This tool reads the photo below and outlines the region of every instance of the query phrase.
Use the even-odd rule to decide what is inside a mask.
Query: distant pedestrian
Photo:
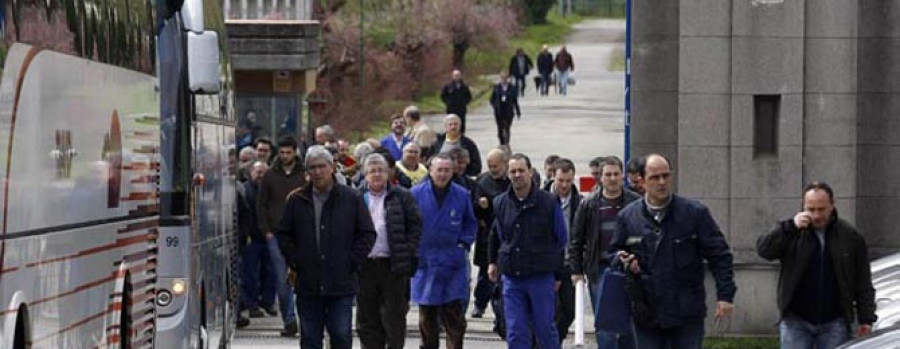
[[[443,87],[441,94],[442,101],[445,105],[445,110],[446,114],[455,114],[461,118],[461,127],[460,132],[465,134],[466,126],[467,105],[472,101],[472,95],[469,87],[464,82],[462,78],[462,72],[455,69],[452,73],[452,80]]]
[[[482,165],[479,150],[477,144],[470,138],[462,134],[459,130],[461,121],[457,115],[449,114],[444,118],[445,133],[438,135],[433,147],[436,153],[446,153],[456,148],[461,148],[467,150],[471,160],[467,166],[465,174],[471,177],[477,176],[481,171]]]
[[[560,349],[559,335],[554,320],[556,297],[555,291],[559,289],[563,267],[564,251],[567,241],[567,235],[563,213],[555,198],[549,193],[539,190],[534,184],[532,178],[532,167],[529,158],[522,154],[513,154],[508,163],[508,171],[511,183],[510,189],[494,199],[495,227],[490,239],[489,276],[493,282],[500,282],[502,273],[502,294],[508,347],[514,349],[530,349],[535,344],[532,340],[537,339],[537,347],[544,349]]]
[[[469,293],[467,252],[474,240],[477,227],[469,195],[464,188],[451,182],[455,164],[450,154],[437,154],[431,161],[430,177],[411,190],[421,211],[424,225],[419,247],[419,261],[418,268],[412,280],[411,291],[412,301],[420,306],[419,328],[422,340],[421,347],[427,349],[438,349],[441,327],[438,323],[440,319],[447,336],[447,349],[462,349],[466,326],[464,310]]]
[[[515,86],[510,83],[508,73],[502,72],[500,78],[500,82],[494,86],[490,100],[492,106],[494,111],[494,116],[498,131],[499,145],[509,145],[511,135],[510,131],[514,116],[521,118],[521,111],[518,102],[518,94]]]
[[[311,184],[295,190],[289,195],[278,236],[281,250],[296,276],[295,288],[301,327],[301,337],[300,344],[302,348],[321,349],[326,328],[330,338],[330,349],[350,349],[352,344],[352,310],[354,297],[359,290],[358,271],[371,251],[376,240],[376,234],[369,211],[362,197],[354,190],[335,182],[335,164],[331,152],[320,146],[309,147],[305,161]]]
[[[872,325],[877,319],[875,297],[865,239],[850,223],[838,217],[834,202],[834,194],[829,184],[814,182],[804,187],[802,211],[778,223],[773,231],[757,239],[757,252],[764,260],[780,260],[780,270],[777,297],[781,315],[780,330],[781,349],[832,349],[852,339],[851,324],[858,322],[857,336],[865,336],[871,333]]]
[[[406,136],[419,145],[421,153],[421,157],[424,159],[428,159],[433,153],[432,148],[436,140],[436,134],[427,124],[421,120],[421,115],[419,110],[416,106],[412,105],[406,108],[403,113],[403,117],[407,124]]]
[[[244,182],[250,179],[250,174],[253,163],[257,161],[256,155],[256,151],[250,144],[240,149],[238,156],[237,178],[238,182]]]
[[[413,197],[407,190],[389,183],[390,169],[386,159],[379,154],[372,154],[365,159],[363,171],[366,175],[366,185],[360,190],[369,209],[376,233],[375,243],[367,258],[363,261],[359,278],[360,287],[358,296],[357,327],[362,347],[374,349],[399,349],[404,347],[406,335],[406,318],[409,308],[409,295],[410,279],[416,270],[418,262],[418,247],[423,224],[421,215]]]
[[[256,205],[256,201],[259,184],[268,167],[263,161],[258,161],[250,166],[249,180],[237,185],[238,232],[240,237],[242,262],[241,267],[241,285],[240,310],[248,310],[250,317],[256,318],[263,317],[263,313],[259,308],[260,298],[266,299],[269,304],[265,306],[274,311],[273,305],[274,301],[276,280],[271,280],[271,270],[267,275],[269,280],[262,280],[261,269],[273,270],[271,265],[266,236],[260,231]],[[268,283],[271,294],[262,296],[263,283]],[[250,323],[246,320],[245,325]]]
[[[617,156],[601,158],[598,168],[600,168],[600,181],[595,187],[600,189],[594,191],[583,200],[576,213],[572,226],[567,254],[573,282],[587,279],[591,301],[595,314],[595,320],[601,317],[597,309],[601,278],[614,256],[609,253],[617,222],[617,214],[631,202],[641,199],[639,195],[625,188],[622,174],[623,164]],[[634,348],[634,337],[632,333],[610,333],[598,328],[595,321],[595,330],[599,349],[619,349]],[[618,321],[631,321],[626,318]]]
[[[601,190],[602,184],[602,165],[606,159],[606,157],[599,156],[601,157],[596,157],[589,161],[589,167],[592,178],[594,182],[594,186],[591,190],[591,192],[597,191]],[[622,169],[620,169],[620,178],[621,174]],[[586,188],[582,188],[583,191]],[[618,161],[621,163],[621,160]]]
[[[269,138],[264,136],[256,139],[254,146],[256,150],[256,158],[261,161],[263,161],[270,165],[273,165],[275,154],[273,141]]]
[[[380,140],[380,146],[388,150],[394,159],[398,159],[402,158],[402,149],[413,140],[405,135],[405,122],[402,115],[395,114],[390,117],[391,132]]]
[[[554,69],[554,59],[552,53],[550,53],[548,45],[544,45],[537,57],[537,67],[540,78],[540,94],[545,96],[548,95],[548,91]]]
[[[611,249],[617,252],[619,259],[637,278],[637,283],[644,291],[645,299],[631,299],[649,312],[633,315],[637,348],[658,348],[701,349],[704,335],[704,319],[706,315],[706,297],[704,287],[704,259],[716,285],[716,318],[730,317],[733,310],[733,300],[737,289],[734,282],[733,257],[727,242],[707,207],[698,201],[680,196],[672,192],[672,172],[669,161],[661,155],[653,154],[646,157],[644,174],[647,192],[644,199],[629,205],[619,212]]]
[[[533,63],[530,57],[526,54],[522,48],[518,48],[515,55],[510,60],[508,70],[509,75],[515,79],[515,84],[519,91],[520,95],[524,97],[524,95],[526,84],[526,78],[533,67]]]
[[[567,95],[568,85],[571,73],[574,72],[574,61],[570,53],[567,51],[566,46],[562,46],[560,50],[556,55],[554,63],[558,73],[557,78],[557,82],[559,87],[559,91],[563,96]]]

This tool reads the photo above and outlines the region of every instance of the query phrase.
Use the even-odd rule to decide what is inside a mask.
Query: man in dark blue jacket
[[[672,171],[668,160],[661,155],[653,154],[646,157],[644,172],[646,194],[643,200],[631,204],[620,212],[611,248],[618,252],[619,258],[637,277],[646,297],[640,301],[651,308],[647,317],[634,315],[637,348],[663,348],[701,349],[704,332],[703,320],[706,314],[703,261],[705,259],[716,283],[717,294],[716,319],[730,315],[733,311],[733,300],[736,290],[733,278],[732,253],[723,235],[706,206],[697,201],[675,195],[671,190]]]
[[[493,109],[498,131],[498,137],[500,145],[508,145],[511,137],[511,125],[515,116],[521,118],[521,111],[518,102],[518,94],[516,86],[510,83],[508,73],[502,72],[500,78],[500,82],[494,86],[490,100]]]
[[[358,271],[373,247],[376,235],[369,211],[362,197],[353,189],[336,183],[334,179],[335,166],[332,154],[322,146],[309,147],[305,160],[311,184],[297,189],[289,194],[278,234],[278,241],[289,266],[296,275],[295,289],[297,296],[297,306],[301,327],[301,348],[322,348],[325,327],[330,335],[330,347],[337,349],[350,349],[352,344],[352,311],[353,299],[358,291]]]
[[[552,194],[540,190],[533,185],[530,159],[522,154],[513,154],[507,164],[512,188],[494,199],[495,221],[489,251],[490,264],[488,274],[493,282],[497,282],[502,272],[503,299],[509,348],[528,349],[533,347],[532,339],[536,337],[538,346],[543,349],[556,349],[561,347],[554,319],[556,296],[562,278],[564,251],[567,241],[566,223],[560,205]]]

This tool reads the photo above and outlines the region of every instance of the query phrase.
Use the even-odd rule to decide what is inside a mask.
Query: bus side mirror
[[[187,54],[188,76],[189,87],[191,92],[197,94],[217,94],[220,90],[221,79],[220,56],[218,36],[215,31],[205,31],[201,34],[196,34],[192,32],[187,32]]]

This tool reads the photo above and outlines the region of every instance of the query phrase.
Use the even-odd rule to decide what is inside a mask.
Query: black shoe
[[[278,312],[276,308],[272,305],[271,305],[267,307],[263,307],[263,309],[267,314],[271,316],[275,316],[278,315]]]
[[[298,325],[296,321],[292,322],[284,325],[284,327],[280,334],[283,337],[294,337],[298,334],[299,330],[298,329]]]
[[[479,319],[483,317],[485,310],[486,309],[476,307],[475,308],[472,313],[471,317],[474,318],[479,318]]]
[[[250,321],[248,318],[241,316],[239,316],[236,323],[236,327],[240,329],[241,328],[247,327],[250,323]]]
[[[260,318],[265,317],[265,314],[258,308],[254,308],[249,310],[249,317],[252,318]]]

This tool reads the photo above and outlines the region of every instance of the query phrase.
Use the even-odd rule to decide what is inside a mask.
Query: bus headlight
[[[164,290],[164,289],[157,292],[156,300],[157,304],[158,305],[163,307],[167,306],[172,303],[173,298],[172,293],[167,290]]]
[[[176,295],[182,295],[186,290],[187,286],[184,280],[182,279],[176,279],[173,281],[172,288],[172,292]]]

